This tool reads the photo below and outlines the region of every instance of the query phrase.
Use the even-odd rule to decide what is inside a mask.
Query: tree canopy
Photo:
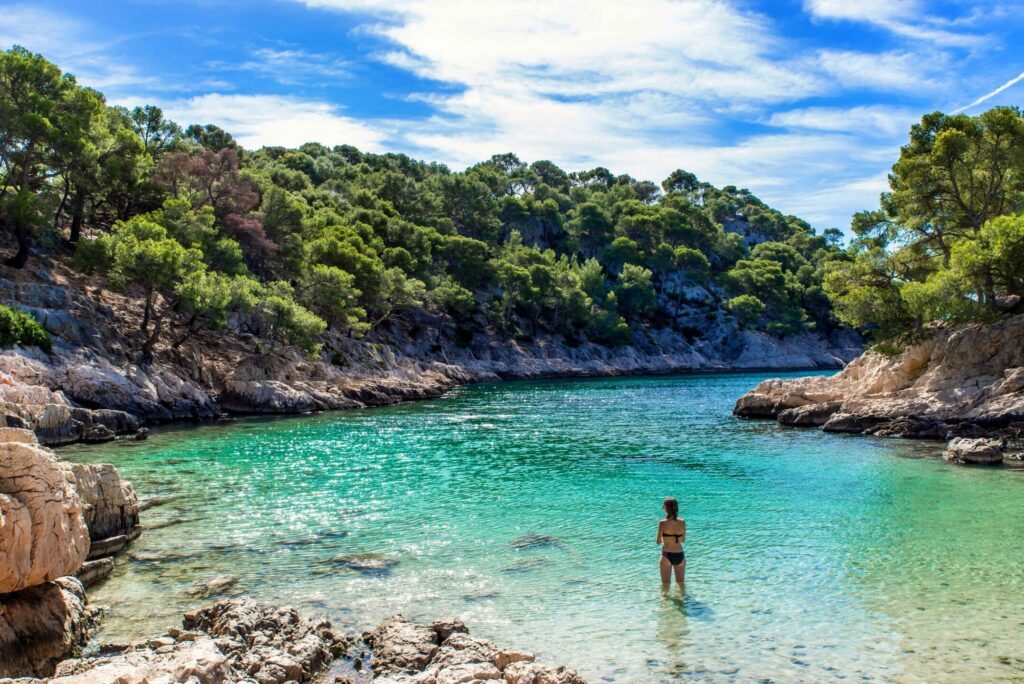
[[[884,340],[919,331],[933,321],[988,321],[999,315],[1010,295],[1024,296],[1024,172],[1024,119],[1017,108],[996,107],[977,116],[929,114],[911,128],[908,144],[903,147],[889,177],[890,190],[882,195],[880,209],[857,213],[850,228],[855,236],[845,258],[829,262],[823,283],[839,318]]]
[[[78,245],[75,263],[142,301],[141,352],[148,359],[160,340],[176,346],[202,328],[237,324],[278,344],[295,344],[314,352],[325,329],[355,337],[426,314],[439,316],[466,340],[477,332],[520,339],[557,334],[574,343],[628,344],[653,327],[694,331],[694,317],[723,313],[735,326],[782,335],[837,326],[822,287],[826,266],[835,259],[849,264],[832,233],[818,234],[805,222],[772,209],[748,191],[734,187],[717,188],[680,169],[659,184],[600,169],[567,172],[546,159],[528,163],[510,153],[500,154],[460,172],[398,154],[370,154],[347,145],[245,150],[225,131],[213,125],[177,125],[153,105],[130,110],[107,106],[101,94],[85,89],[40,56],[17,48],[0,54],[0,155],[0,221],[19,246],[10,263],[24,266],[33,243]],[[1013,128],[1002,119],[991,124],[1002,140]],[[980,267],[965,253],[955,258],[966,269]]]

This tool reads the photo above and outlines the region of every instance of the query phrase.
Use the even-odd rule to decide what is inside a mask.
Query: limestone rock
[[[86,561],[75,575],[82,583],[87,588],[96,584],[107,578],[112,574],[114,567],[114,563],[112,558],[101,558],[99,559]]]
[[[1024,417],[1024,330],[1024,315],[1015,315],[987,325],[937,326],[930,331],[931,337],[891,356],[868,350],[835,375],[763,381],[737,401],[733,413],[743,417],[764,418],[773,417],[788,425],[821,425],[822,418],[827,416],[822,429],[830,431],[942,439],[947,432],[963,435],[969,425],[984,433],[1007,429]]]
[[[949,444],[943,456],[945,460],[965,464],[991,465],[1003,463],[1003,456],[1002,449],[999,443],[992,440],[981,438],[976,439],[964,438],[954,438]]]
[[[89,536],[82,513],[81,501],[75,489],[75,478],[70,464],[60,461],[48,450],[39,446],[32,432],[13,428],[0,428],[0,593],[14,592],[75,573],[87,557],[89,550]]]
[[[779,413],[778,420],[779,424],[803,427],[814,427],[824,425],[841,407],[841,402],[837,401],[825,402],[805,405],[785,410]]]
[[[330,662],[333,639],[329,623],[311,621],[300,616],[294,609],[286,607],[276,608],[247,599],[220,601],[211,607],[185,614],[184,625],[186,629],[203,632],[217,639],[218,646],[232,664],[248,673],[249,677],[263,684],[282,683],[288,681],[305,681]]]
[[[51,676],[56,665],[84,643],[93,615],[86,605],[85,593],[81,583],[75,578],[66,577],[17,592],[0,595],[0,677]]]
[[[439,645],[439,636],[433,629],[416,624],[399,614],[383,622],[367,635],[366,640],[374,650],[373,668],[376,674],[387,674],[403,671],[423,671],[437,652]]]
[[[148,684],[158,682],[200,682],[204,684],[215,684],[240,681],[227,659],[210,637],[202,636],[189,641],[176,641],[159,652],[148,648],[132,649],[116,655],[108,655],[97,658],[68,660],[58,666],[54,677],[48,681],[52,684],[109,684],[114,681],[120,684]]]
[[[437,620],[429,628],[416,624],[401,616],[393,616],[364,637],[373,650],[374,681],[389,684],[458,684],[462,682],[503,681],[518,684],[586,684],[573,669],[535,664],[533,654],[516,650],[500,649],[491,642],[470,636],[462,621],[451,619]]]
[[[131,539],[136,538],[141,530],[139,519],[139,504],[137,496],[129,482],[122,480],[116,468],[110,464],[71,464],[76,483],[75,487],[84,505],[84,515],[91,539],[97,542],[112,537],[123,535]]]
[[[504,681],[508,684],[585,684],[585,680],[579,676],[575,670],[563,667],[547,666],[532,662],[514,662],[504,672]]]
[[[468,633],[468,629],[464,623],[460,620],[455,618],[442,618],[432,622],[430,626],[437,634],[439,639],[443,641],[447,639],[452,635],[458,633]]]
[[[165,635],[140,641],[103,652],[99,656],[69,660],[60,664],[52,681],[58,684],[154,684],[160,682],[223,684],[240,682],[266,684],[309,681],[331,661],[330,650],[336,640],[327,623],[317,623],[303,618],[290,608],[277,608],[246,599],[238,599],[219,603],[185,615],[185,629],[170,628]]]

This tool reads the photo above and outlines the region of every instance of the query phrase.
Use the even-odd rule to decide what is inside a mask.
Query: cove
[[[729,414],[735,398],[768,375],[730,374],[516,382],[464,387],[432,402],[287,419],[255,419],[155,431],[148,441],[63,448],[60,456],[72,461],[113,462],[149,505],[143,513],[144,532],[106,582],[90,591],[93,602],[112,606],[98,640],[127,641],[179,622],[181,612],[202,603],[203,582],[220,577],[219,590],[292,605],[358,630],[397,612],[418,620],[456,614],[477,634],[577,668],[589,681],[824,681],[840,679],[962,681],[1012,679],[1024,676],[1024,606],[1019,599],[1024,585],[1024,473],[954,467],[939,461],[940,445],[782,429],[776,423],[741,420]],[[687,596],[660,594],[654,536],[663,496],[678,496],[689,527]]]

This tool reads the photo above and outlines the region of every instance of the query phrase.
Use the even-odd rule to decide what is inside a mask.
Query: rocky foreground
[[[697,332],[689,338],[671,330],[654,330],[631,346],[611,348],[589,343],[572,343],[560,337],[538,337],[531,341],[497,340],[478,332],[466,340],[449,319],[421,314],[416,319],[382,325],[366,338],[358,341],[333,332],[324,337],[324,352],[310,359],[290,348],[269,346],[232,320],[228,331],[203,331],[179,346],[159,345],[153,362],[140,364],[138,327],[142,317],[142,301],[110,291],[102,279],[80,275],[59,261],[39,257],[42,265],[34,271],[0,268],[0,303],[22,308],[32,314],[53,337],[53,353],[17,348],[0,351],[0,425],[32,429],[43,444],[58,445],[81,441],[97,442],[139,433],[147,425],[180,420],[210,419],[228,413],[300,414],[315,411],[367,407],[439,396],[457,385],[501,379],[613,375],[700,370],[839,368],[861,351],[859,338],[849,333],[837,333],[829,337],[808,333],[780,339],[760,332],[737,330],[735,322],[720,315],[707,319],[707,306],[721,294],[684,283],[668,290],[675,319]]]
[[[49,675],[57,663],[82,646],[98,613],[87,605],[85,587],[108,576],[113,568],[112,555],[124,548],[140,532],[138,500],[130,484],[121,480],[113,466],[72,464],[60,460],[48,449],[41,447],[32,431],[0,427],[0,676],[15,674]]]
[[[1024,314],[986,325],[935,328],[931,337],[891,356],[868,350],[835,376],[765,380],[737,401],[733,413],[742,417],[775,419],[783,425],[799,427],[820,427],[823,431],[925,439],[951,440],[945,456],[950,461],[973,464],[1021,463],[1024,433]]]
[[[329,622],[309,620],[290,608],[277,608],[246,599],[233,599],[185,614],[182,628],[171,628],[163,635],[127,644],[106,644],[93,656],[67,659],[53,667],[52,676],[44,680],[34,678],[0,679],[2,683],[37,684],[45,680],[54,684],[144,684],[152,682],[197,682],[203,684],[278,684],[315,681],[344,683],[373,682],[381,684],[457,684],[463,682],[500,681],[509,684],[586,684],[574,670],[537,663],[531,653],[500,648],[485,640],[472,637],[463,622],[445,618],[425,627],[397,615],[361,636],[347,637],[336,633]]]

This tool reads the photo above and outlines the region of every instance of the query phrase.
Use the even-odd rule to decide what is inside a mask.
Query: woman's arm
[[[663,521],[659,521],[657,534],[656,541],[657,544],[662,544],[662,537]]]
[[[686,538],[686,533],[687,529],[685,520],[682,520],[682,533],[680,538],[679,536],[679,543],[681,544],[685,542]]]

